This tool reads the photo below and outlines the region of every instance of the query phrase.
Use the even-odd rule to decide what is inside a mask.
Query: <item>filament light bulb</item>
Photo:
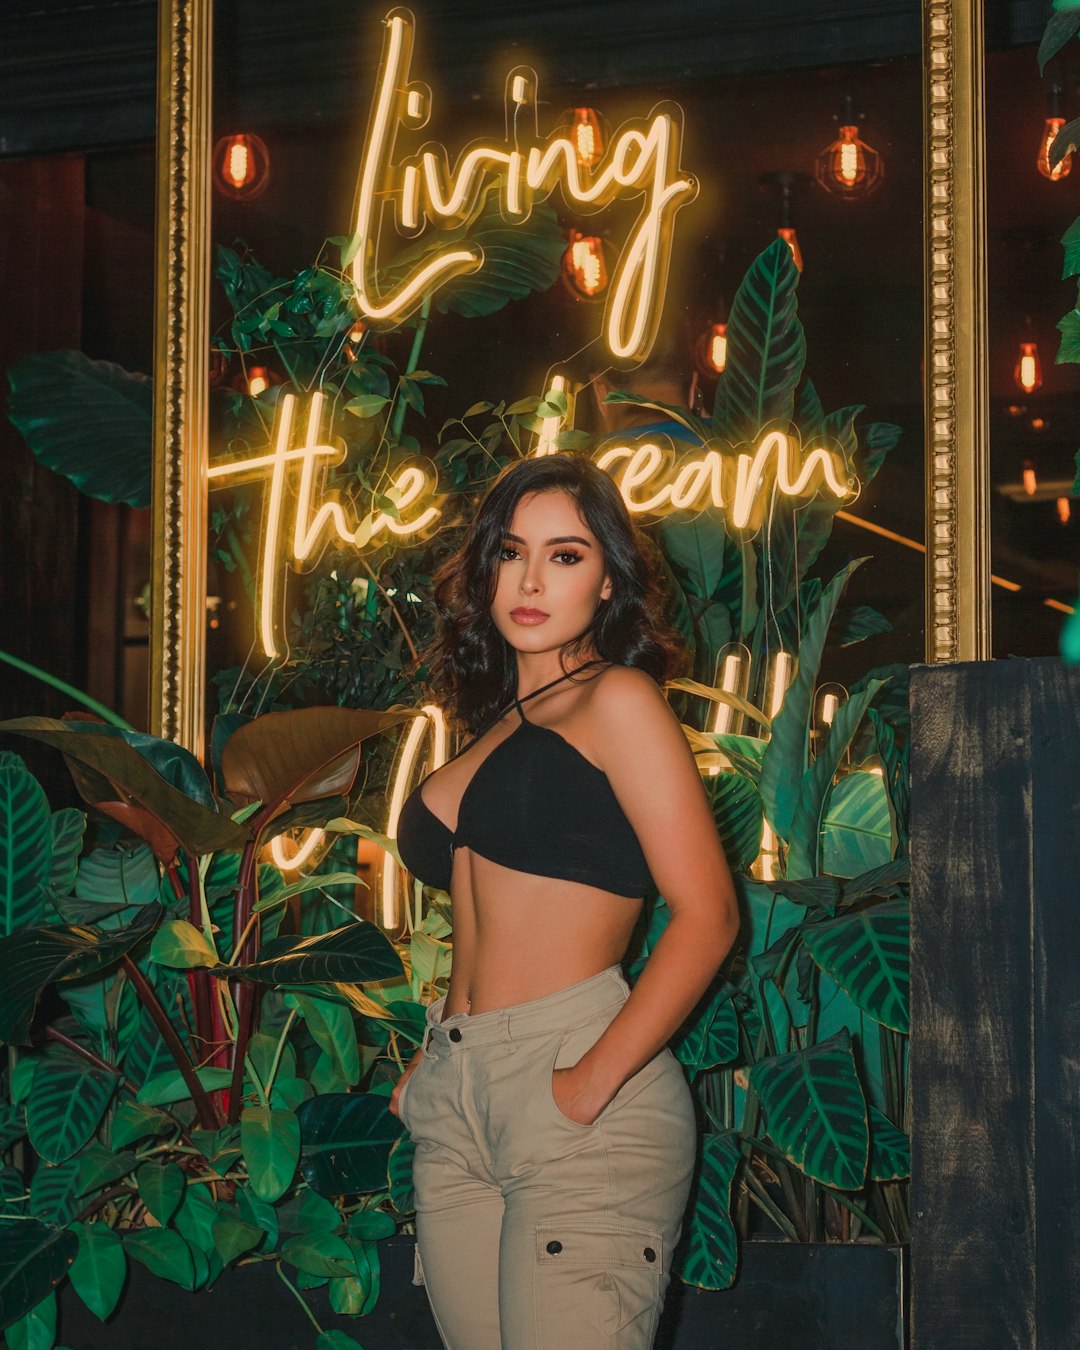
[[[1065,123],[1065,118],[1058,116],[1048,116],[1045,121],[1036,161],[1036,166],[1040,174],[1049,180],[1056,182],[1067,176],[1071,171],[1072,154],[1068,154],[1055,165],[1051,164],[1050,154],[1051,146]]]
[[[222,194],[238,200],[249,200],[264,191],[269,181],[270,160],[267,147],[260,137],[250,133],[240,133],[222,137],[214,147],[213,158],[215,185]]]
[[[576,297],[588,300],[594,299],[607,287],[608,275],[602,240],[596,236],[587,236],[572,229],[569,243],[563,259],[562,275],[564,282]]]
[[[815,157],[815,175],[819,183],[833,195],[850,200],[867,196],[879,186],[884,176],[884,160],[879,153],[859,137],[858,119],[850,96],[845,99],[839,118],[839,136]]]
[[[728,344],[726,323],[712,323],[702,334],[695,347],[695,364],[700,373],[708,378],[713,378],[726,369]]]
[[[1069,497],[1061,497],[1057,499],[1057,511],[1059,520],[1063,525],[1069,522],[1071,514],[1071,509]]]
[[[1022,479],[1025,492],[1028,496],[1034,496],[1038,487],[1036,471],[1034,464],[1029,461],[1024,464]]]
[[[1019,354],[1014,371],[1015,384],[1025,393],[1032,393],[1042,385],[1042,373],[1037,344],[1033,342],[1020,342]]]

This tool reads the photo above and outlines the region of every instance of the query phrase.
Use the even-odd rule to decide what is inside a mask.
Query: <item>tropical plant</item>
[[[368,713],[332,707],[268,714],[233,729],[220,750],[219,798],[197,760],[172,743],[87,720],[14,719],[0,728],[60,749],[84,800],[106,824],[83,853],[86,817],[80,810],[51,811],[40,786],[16,754],[0,754],[0,1039],[8,1048],[0,1085],[0,1321],[11,1343],[49,1350],[56,1329],[55,1285],[67,1275],[86,1305],[103,1321],[116,1309],[130,1260],[189,1290],[199,1289],[237,1261],[270,1261],[295,1292],[326,1284],[334,1311],[359,1315],[373,1306],[379,1291],[378,1246],[411,1211],[408,1147],[385,1099],[422,1033],[423,1006],[446,976],[445,923],[435,910],[398,950],[374,925],[345,910],[348,921],[329,931],[306,932],[306,900],[329,887],[362,884],[357,874],[309,875],[286,886],[279,871],[258,861],[265,842],[297,820],[369,835],[342,815],[366,740],[398,726],[411,712]],[[54,1006],[37,1010],[50,989]]]

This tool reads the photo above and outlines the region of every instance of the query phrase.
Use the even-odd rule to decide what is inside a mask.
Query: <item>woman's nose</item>
[[[542,588],[538,576],[530,569],[526,569],[521,579],[520,588],[523,593],[531,595],[536,593]]]

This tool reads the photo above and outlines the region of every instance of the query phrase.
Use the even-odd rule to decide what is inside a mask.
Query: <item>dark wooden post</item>
[[[912,675],[913,1138],[912,1345],[921,1350],[1059,1350],[1080,1345],[1080,863],[1080,674],[1049,658],[917,668]]]

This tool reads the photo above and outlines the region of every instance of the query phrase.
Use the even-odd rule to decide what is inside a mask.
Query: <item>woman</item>
[[[733,887],[693,756],[659,686],[679,661],[677,640],[660,619],[658,590],[617,487],[586,458],[558,455],[522,460],[506,468],[487,493],[465,543],[435,577],[435,596],[443,624],[432,677],[435,696],[474,739],[412,793],[401,815],[398,842],[405,865],[427,883],[449,890],[453,900],[454,960],[448,994],[430,1007],[424,1043],[390,1098],[414,1139],[418,1253],[433,1310],[447,1350],[646,1350],[652,1344],[689,1189],[695,1151],[695,1120],[686,1079],[666,1043],[697,1003],[734,940],[738,923]],[[651,874],[673,916],[631,992],[619,971]]]

